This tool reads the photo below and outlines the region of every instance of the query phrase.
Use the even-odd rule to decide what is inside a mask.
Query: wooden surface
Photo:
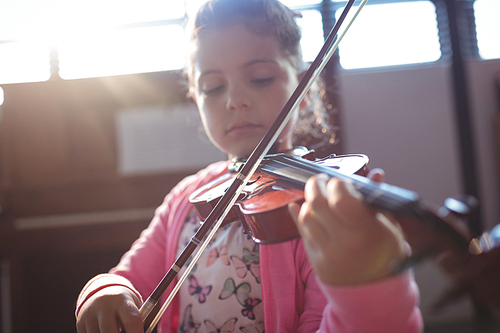
[[[3,261],[9,263],[10,273],[11,312],[13,332],[74,332],[75,321],[74,314],[76,297],[83,286],[91,277],[107,271],[117,263],[121,256],[149,223],[149,220],[96,224],[84,226],[18,230],[4,224],[0,230],[0,255]]]
[[[5,95],[0,126],[0,257],[2,265],[2,285],[0,299],[4,298],[4,304],[0,303],[1,318],[0,333],[9,324],[13,333],[76,332],[74,314],[76,297],[83,286],[90,278],[113,267],[151,220],[154,210],[176,183],[196,170],[183,170],[125,177],[119,173],[115,124],[116,113],[123,108],[138,108],[161,105],[165,110],[186,102],[185,87],[180,82],[180,73],[153,73],[67,81],[58,79],[46,82],[2,85]]]
[[[0,163],[1,187],[0,202],[3,213],[15,216],[31,216],[74,212],[143,207],[161,204],[161,199],[180,177],[165,173],[136,177],[125,177],[118,172],[118,157],[115,124],[116,113],[125,108],[141,108],[149,106],[161,106],[168,109],[187,103],[179,73],[151,73],[125,76],[64,81],[60,79],[46,82],[4,85],[5,102],[2,107],[2,120],[0,124]]]

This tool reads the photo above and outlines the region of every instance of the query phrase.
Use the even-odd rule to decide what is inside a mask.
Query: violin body
[[[279,164],[276,157],[283,154],[275,154],[264,158],[258,170],[253,174],[235,204],[225,218],[223,225],[229,223],[240,220],[244,227],[246,233],[250,234],[255,242],[261,244],[270,244],[284,241],[299,237],[299,233],[288,211],[288,204],[292,202],[304,202],[304,183],[312,174],[301,174],[300,170]],[[236,176],[236,173],[228,173],[195,191],[190,197],[190,202],[194,205],[201,220],[204,221]],[[345,175],[359,174],[365,177],[368,172],[368,157],[360,154],[342,155],[333,155],[317,160],[309,153],[300,157],[312,161],[318,165],[331,168]]]

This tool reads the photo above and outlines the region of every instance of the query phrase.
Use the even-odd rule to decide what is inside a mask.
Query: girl
[[[160,322],[159,332],[324,332],[418,332],[422,326],[418,304],[418,290],[409,272],[391,276],[390,263],[406,256],[404,240],[396,226],[388,218],[366,206],[351,184],[317,175],[306,183],[304,205],[290,204],[290,210],[303,238],[272,245],[257,245],[243,233],[241,223],[231,223],[219,230]],[[201,8],[195,20],[191,38],[193,48],[187,69],[190,91],[199,109],[204,127],[211,141],[229,157],[229,161],[218,162],[185,179],[174,188],[157,210],[153,221],[110,273],[100,275],[89,281],[80,294],[76,311],[78,332],[143,332],[139,309],[143,298],[149,296],[200,224],[187,197],[201,186],[227,172],[232,159],[249,155],[268,129],[297,85],[301,66],[300,33],[291,11],[276,0],[212,0]],[[292,152],[293,127],[297,120],[296,115],[280,135],[278,147],[279,152]],[[370,177],[381,182],[383,174],[375,172]]]

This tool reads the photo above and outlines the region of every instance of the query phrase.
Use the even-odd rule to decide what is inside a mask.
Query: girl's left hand
[[[371,282],[391,276],[391,264],[404,258],[407,254],[404,237],[395,220],[371,207],[363,201],[361,195],[351,183],[334,178],[328,180],[328,176],[321,174],[312,177],[307,181],[304,194],[306,199],[302,206],[296,203],[289,204],[289,210],[296,223],[303,240],[311,265],[322,282],[331,285],[351,285]],[[384,178],[382,169],[375,169],[368,175],[371,180],[380,182]]]

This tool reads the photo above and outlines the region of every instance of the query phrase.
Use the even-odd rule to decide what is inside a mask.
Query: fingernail
[[[371,173],[376,173],[380,174],[384,176],[385,175],[385,171],[383,169],[379,168],[375,168],[371,170]]]
[[[326,197],[327,189],[327,183],[329,179],[329,177],[325,174],[319,174],[317,177],[317,182],[320,189]]]

